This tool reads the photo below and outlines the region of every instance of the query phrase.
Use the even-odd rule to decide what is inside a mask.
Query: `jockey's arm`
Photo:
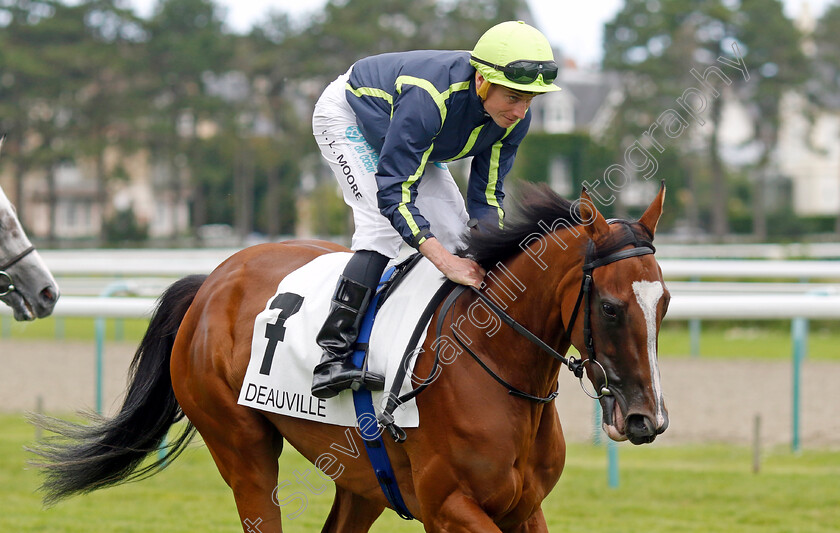
[[[421,254],[429,260],[450,280],[463,285],[473,286],[479,288],[484,278],[486,271],[477,263],[471,259],[459,257],[451,253],[434,237],[429,237],[418,248]]]

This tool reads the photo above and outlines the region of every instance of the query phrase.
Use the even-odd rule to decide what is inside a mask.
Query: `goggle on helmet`
[[[471,54],[471,63],[485,79],[491,83],[501,85],[517,91],[536,93],[543,93],[560,90],[553,82],[559,73],[549,42],[540,31],[520,21],[509,21],[494,26],[485,32],[476,44]]]

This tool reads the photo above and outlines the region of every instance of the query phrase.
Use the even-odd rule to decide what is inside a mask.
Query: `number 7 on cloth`
[[[268,308],[281,310],[275,322],[266,325],[265,337],[268,341],[260,369],[260,374],[269,375],[274,356],[278,342],[282,342],[285,337],[285,333],[286,329],[284,325],[287,319],[299,311],[304,300],[303,296],[293,293],[283,293],[276,296]]]

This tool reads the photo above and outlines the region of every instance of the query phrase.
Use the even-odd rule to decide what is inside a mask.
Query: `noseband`
[[[626,229],[626,233],[611,249],[622,248],[632,244],[633,249],[621,250],[607,254],[600,254],[594,242],[589,241],[583,267],[583,277],[580,290],[572,313],[566,328],[565,337],[571,342],[572,331],[582,304],[584,309],[583,316],[583,332],[587,355],[587,359],[563,356],[526,328],[517,322],[488,297],[473,287],[469,288],[506,324],[545,352],[565,365],[579,379],[582,389],[590,398],[597,399],[611,394],[605,369],[596,359],[596,354],[592,332],[590,300],[594,284],[592,273],[596,268],[625,259],[655,253],[655,248],[649,240],[639,239],[626,221],[610,219],[609,224],[622,223]],[[512,386],[490,369],[459,337],[457,332],[453,327],[452,332],[455,339],[479,364],[492,377],[508,389],[509,394],[540,403],[551,402],[558,394],[557,389],[547,397],[535,396],[524,392]],[[587,363],[598,366],[604,376],[604,383],[600,390],[592,394],[583,383],[584,367]],[[459,295],[469,287],[459,285],[453,292],[444,304],[441,316],[444,316]]]
[[[0,296],[4,296],[16,290],[13,280],[10,274],[5,271],[14,265],[36,249],[31,244],[30,246],[0,266]]]

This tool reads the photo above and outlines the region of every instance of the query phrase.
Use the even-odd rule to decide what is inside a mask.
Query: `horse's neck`
[[[555,246],[556,250],[547,249],[542,258],[546,263],[540,263],[531,255],[523,253],[491,268],[485,278],[485,294],[517,321],[550,346],[564,355],[569,345],[565,337],[561,303],[566,293],[577,288],[582,261],[580,253],[571,247],[565,250],[550,239],[546,242],[548,247]],[[561,364],[555,359],[544,353],[534,344],[505,325],[499,325],[499,338],[487,340],[497,348],[488,350],[488,356],[504,367],[512,379],[526,380],[540,389],[539,393],[546,393],[546,387],[553,389]],[[499,351],[499,345],[511,348]]]
[[[531,331],[553,347],[558,348],[558,342],[564,338],[562,308],[562,303],[568,295],[577,292],[583,261],[583,247],[567,236],[568,231],[560,232],[562,238],[543,237],[542,253],[538,256],[533,253],[523,252],[512,258],[505,264],[498,264],[488,272],[486,280],[488,284],[487,291],[504,293],[504,286],[518,288],[519,292],[507,291],[507,297],[516,296],[515,300],[511,299],[509,313],[514,317],[530,324]],[[560,242],[572,244],[560,246]]]

